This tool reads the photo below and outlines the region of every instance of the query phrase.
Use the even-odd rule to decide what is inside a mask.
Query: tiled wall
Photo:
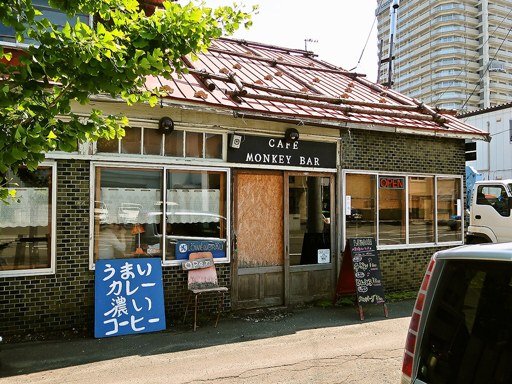
[[[89,270],[89,187],[90,169],[88,161],[58,161],[57,224],[57,246],[56,274],[47,276],[0,278],[0,335],[9,335],[72,329],[85,330],[92,336],[94,313],[94,272]],[[342,168],[349,169],[392,171],[413,173],[464,174],[464,144],[462,140],[438,138],[422,138],[401,134],[348,130],[342,132],[341,149]],[[419,285],[429,258],[436,249],[428,248],[385,251],[379,252],[385,290],[390,291],[416,289]],[[186,285],[187,274],[178,267],[164,267],[163,272],[165,304],[168,326],[182,321],[187,292]],[[230,286],[231,268],[226,264],[218,264],[219,284]],[[206,296],[200,299],[200,311],[207,313],[216,310],[214,297]],[[224,301],[224,309],[230,309],[230,298],[227,294]],[[190,317],[186,322],[193,322]]]
[[[464,141],[437,137],[428,138],[401,134],[374,132],[366,132],[353,130],[343,132],[341,143],[341,168],[370,171],[379,171],[461,175],[465,175],[464,146]],[[379,251],[379,258],[385,291],[388,292],[418,289],[429,260],[433,253],[444,248],[429,248],[386,250]]]

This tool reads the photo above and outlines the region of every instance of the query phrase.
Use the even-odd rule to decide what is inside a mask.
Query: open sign
[[[379,177],[379,187],[382,189],[404,189],[405,187],[405,178],[403,177]]]

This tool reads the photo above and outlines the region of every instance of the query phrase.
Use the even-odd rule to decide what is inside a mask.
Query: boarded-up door
[[[237,239],[237,247],[234,256],[233,303],[234,309],[282,305],[284,301],[284,247],[283,232],[284,228],[283,217],[283,173],[266,173],[236,172],[234,183],[234,226]]]

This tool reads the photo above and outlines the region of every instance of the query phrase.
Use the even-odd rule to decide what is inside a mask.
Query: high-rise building
[[[377,0],[378,35],[381,59],[379,74],[379,83],[388,85],[391,77],[391,87],[396,90],[433,106],[461,111],[488,107],[512,101],[512,0],[401,0]],[[389,31],[393,26],[392,12],[396,12],[396,31]],[[390,46],[393,59],[389,66]]]

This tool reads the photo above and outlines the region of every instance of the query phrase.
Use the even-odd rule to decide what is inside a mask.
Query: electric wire
[[[375,26],[375,24],[377,20],[377,14],[374,19],[371,27],[369,32],[365,43],[362,50],[361,54],[357,63],[355,67],[349,70],[351,72],[357,69],[361,62],[362,58],[364,54],[368,44],[371,37],[371,35]],[[385,0],[380,0],[380,2],[378,6],[378,9],[380,9],[382,4],[384,1]]]
[[[512,30],[512,28],[510,28],[507,33],[507,34],[496,51],[493,57],[488,63],[479,80],[479,83],[476,84],[473,90],[464,103],[461,108],[462,110],[465,107],[469,100],[473,95],[476,91],[485,74],[487,73],[492,63],[496,58],[497,54],[498,54],[509,35]],[[512,9],[509,13],[509,15],[512,11]]]

